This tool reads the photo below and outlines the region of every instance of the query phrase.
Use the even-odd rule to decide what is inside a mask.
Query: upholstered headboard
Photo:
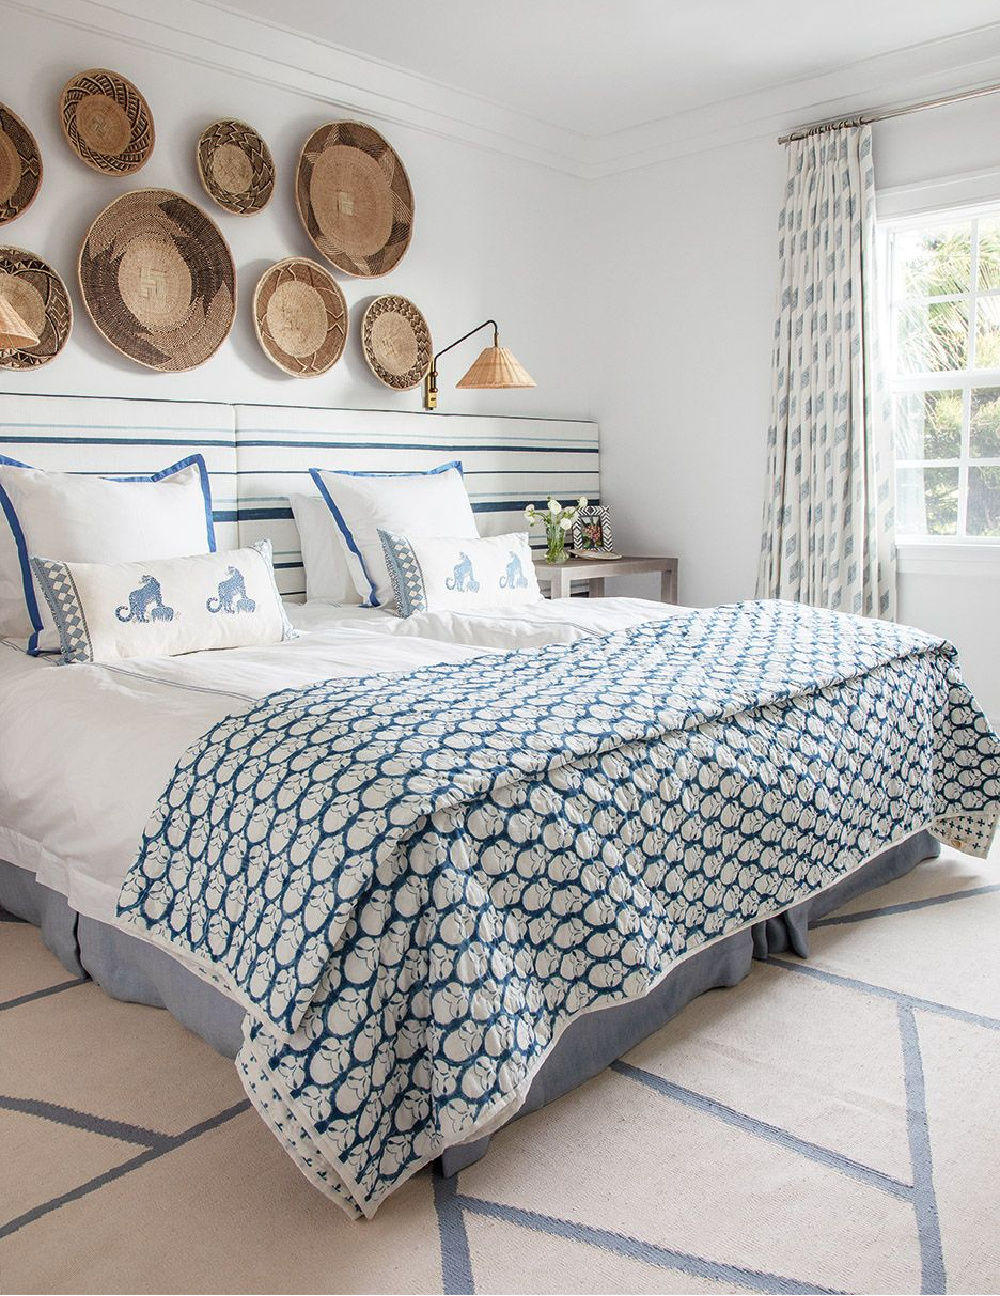
[[[429,468],[449,459],[461,459],[480,531],[485,535],[524,528],[522,512],[528,502],[542,503],[547,492],[566,500],[582,495],[600,498],[598,425],[579,421],[381,411],[2,394],[0,398],[0,453],[29,464],[49,469],[111,475],[153,472],[192,453],[202,453],[209,469],[219,548],[246,545],[267,536],[272,541],[279,586],[286,596],[301,596],[305,588],[299,541],[288,500],[291,493],[314,493],[309,467],[369,471],[404,472]]]

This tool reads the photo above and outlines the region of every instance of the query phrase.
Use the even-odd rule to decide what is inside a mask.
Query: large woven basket
[[[348,309],[342,290],[327,270],[306,258],[288,258],[270,267],[259,281],[253,298],[253,314],[256,333],[266,355],[283,371],[295,377],[308,377],[326,373],[342,356],[348,332]]]
[[[214,201],[231,214],[249,216],[263,210],[272,197],[276,178],[275,166],[267,144],[254,128],[234,119],[223,119],[210,124],[200,136],[196,153],[198,171],[205,190]]]
[[[6,105],[0,103],[0,224],[11,221],[28,209],[35,198],[41,185],[43,171],[41,155],[33,136],[21,119]]]
[[[152,114],[145,99],[134,84],[119,74],[107,69],[96,68],[79,73],[66,83],[60,96],[60,122],[65,139],[80,159],[98,173],[109,176],[131,175],[141,169],[151,156],[155,143],[155,132]]]
[[[1,247],[0,252],[0,294],[39,340],[29,347],[0,352],[0,369],[11,370],[33,369],[47,363],[60,353],[70,336],[73,320],[72,306],[66,289],[59,275],[44,261],[33,253],[12,247]]]
[[[296,204],[305,229],[320,253],[336,267],[355,276],[370,278],[386,274],[398,264],[408,248],[412,232],[414,202],[411,187],[403,165],[387,141],[375,129],[365,124],[348,121],[327,124],[314,131],[304,146],[299,160],[295,185]]]
[[[128,192],[108,205],[91,226],[80,253],[79,274],[84,303],[95,325],[112,347],[135,362],[163,372],[179,372],[200,366],[219,349],[233,325],[236,303],[236,274],[230,250],[220,230],[206,213],[181,194],[159,188]]]

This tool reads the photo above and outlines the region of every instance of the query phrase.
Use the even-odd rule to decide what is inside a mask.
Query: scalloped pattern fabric
[[[890,844],[927,825],[957,847],[983,855],[1000,815],[1000,742],[962,681],[951,645],[914,630],[778,601],[693,611],[598,639],[278,693],[217,726],[183,756],[146,829],[140,855],[122,886],[120,916],[227,988],[250,1010],[238,1065],[250,1098],[308,1178],[352,1214],[372,1215],[385,1197],[445,1147],[488,1132],[511,1115],[560,1032],[581,1013],[643,996],[686,954],[827,888]]]

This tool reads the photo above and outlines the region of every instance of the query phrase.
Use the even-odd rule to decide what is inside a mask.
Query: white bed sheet
[[[679,609],[638,599],[550,600],[510,612],[422,614],[404,621],[384,611],[314,605],[286,605],[292,621],[304,632],[298,640],[262,648],[231,649],[176,657],[60,667],[52,658],[32,658],[0,640],[0,858],[33,872],[44,885],[62,893],[81,914],[111,923],[123,877],[136,857],[144,824],[182,753],[215,723],[275,691],[327,679],[412,670],[436,662],[467,660],[486,651],[506,651],[605,633],[675,613]]]

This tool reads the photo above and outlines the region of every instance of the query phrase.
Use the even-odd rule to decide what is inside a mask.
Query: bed
[[[494,1129],[595,1073],[706,989],[742,979],[753,956],[789,946],[806,954],[808,920],[937,852],[934,834],[982,854],[990,840],[1000,798],[996,740],[961,683],[948,649],[927,636],[770,604],[700,611],[617,599],[537,607],[504,616],[427,613],[403,621],[376,610],[293,607],[301,638],[281,645],[67,670],[1,647],[0,904],[40,924],[50,948],[118,996],[162,1005],[238,1063],[254,1105],[310,1179],[352,1214],[370,1214],[403,1179],[437,1156],[450,1173],[481,1154]],[[268,529],[289,595],[301,579],[293,531],[279,492],[317,453],[346,453],[325,412],[235,411],[228,453],[225,411],[157,406],[146,453],[159,456],[183,419],[186,441],[212,440],[216,522],[244,540]],[[281,734],[281,784],[335,734],[358,771],[371,756],[355,737],[377,731],[381,782],[346,818],[358,840],[341,856],[335,883],[301,858],[275,799],[256,798],[267,851],[232,845],[232,818],[206,826],[205,806],[237,805],[218,756],[229,743]],[[578,428],[537,429],[502,448],[476,426],[447,433],[456,449],[493,458],[488,476],[527,480],[515,457],[536,455],[544,473],[593,474],[595,441]],[[60,466],[80,470],[78,406],[73,440],[50,402],[35,397],[17,417],[19,444],[32,424]],[[239,856],[227,901],[193,848],[178,853],[170,841],[195,834],[206,857]],[[482,521],[503,528],[520,502],[515,489],[480,499]],[[400,459],[397,424],[367,434],[356,452]],[[638,849],[642,819],[647,862],[622,892],[621,840]],[[276,879],[277,926],[263,939],[269,916],[247,903]],[[92,419],[135,425],[130,402],[102,402]],[[323,823],[332,825],[349,797],[324,786]],[[486,730],[499,737],[487,759],[469,758]],[[404,455],[439,456],[444,446],[404,442]],[[369,869],[350,898],[336,888]],[[448,762],[441,755],[452,735],[465,736]],[[796,804],[796,823],[782,823],[783,806]],[[420,997],[440,981],[439,1005]]]

